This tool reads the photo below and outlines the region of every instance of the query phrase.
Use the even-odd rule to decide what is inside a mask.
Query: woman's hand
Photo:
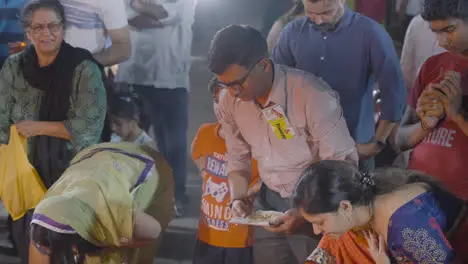
[[[43,126],[42,122],[38,121],[25,120],[17,123],[16,125],[18,133],[26,138],[28,138],[42,135],[43,130]]]
[[[391,264],[390,260],[386,253],[386,248],[384,240],[382,236],[378,236],[372,231],[367,230],[362,232],[364,236],[368,243],[369,247],[368,249],[372,257],[376,264]]]
[[[134,223],[133,238],[121,238],[121,244],[134,244],[134,241],[156,241],[159,237],[163,230],[161,224],[155,219],[150,215],[142,211],[136,210],[134,213]]]
[[[270,222],[270,226],[265,228],[267,231],[275,233],[282,233],[287,235],[291,235],[297,228],[303,224],[304,224],[305,220],[300,214],[297,209],[289,209],[283,216],[279,217],[277,217]]]

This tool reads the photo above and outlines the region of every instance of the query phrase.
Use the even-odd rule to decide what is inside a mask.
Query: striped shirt
[[[74,47],[78,47],[86,49],[94,54],[102,52],[106,48],[110,46],[111,42],[107,32],[109,30],[119,29],[128,25],[125,9],[124,0],[59,0],[64,7],[67,24],[65,35],[65,41]]]
[[[27,0],[0,0],[1,7],[0,10],[0,67],[3,66],[6,59],[9,55],[9,50],[8,43],[22,41],[25,39],[23,30],[21,26],[19,21],[19,17],[21,9]]]

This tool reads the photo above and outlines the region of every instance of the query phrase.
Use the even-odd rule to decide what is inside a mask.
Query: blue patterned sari
[[[455,251],[453,247],[449,242],[444,232],[447,228],[448,223],[446,215],[437,202],[433,192],[427,192],[418,196],[395,211],[389,222],[388,231],[387,244],[390,254],[393,258],[392,263],[437,264],[451,264],[455,257]]]

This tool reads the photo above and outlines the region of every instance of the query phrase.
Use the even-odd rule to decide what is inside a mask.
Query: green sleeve
[[[9,139],[9,135],[11,123],[11,114],[13,106],[13,99],[14,101],[13,92],[13,80],[12,61],[9,57],[6,61],[0,73],[0,144],[8,144]]]
[[[71,100],[71,106],[68,115],[68,119],[64,123],[66,128],[72,137],[72,141],[75,151],[79,151],[84,148],[99,143],[104,124],[107,108],[106,93],[102,78],[101,72],[97,65],[89,61],[85,61],[76,68],[73,83],[75,88]]]

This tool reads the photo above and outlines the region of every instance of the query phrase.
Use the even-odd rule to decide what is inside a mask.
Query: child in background
[[[192,158],[201,172],[203,180],[203,192],[201,206],[201,215],[198,232],[198,239],[194,255],[193,264],[249,264],[253,263],[253,254],[252,250],[253,240],[253,230],[250,226],[230,224],[231,215],[230,208],[230,196],[227,176],[225,172],[225,162],[226,146],[221,125],[217,123],[202,124],[192,144]],[[256,160],[252,160],[252,168],[251,185],[249,191],[249,195],[251,195],[260,189],[261,182],[259,179]],[[213,91],[214,98],[215,112],[217,111],[217,103],[218,99],[226,91]]]
[[[139,115],[140,115],[138,107],[131,96],[121,96],[117,95],[110,99],[109,110],[111,118],[112,130],[114,133],[112,137],[112,142],[120,142],[120,141],[136,143],[142,145],[147,145],[155,148],[154,142],[148,134],[140,127],[139,120]]]

